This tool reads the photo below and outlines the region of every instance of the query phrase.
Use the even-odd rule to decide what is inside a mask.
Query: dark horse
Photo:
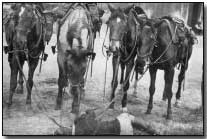
[[[108,25],[110,29],[110,33],[109,37],[110,41],[109,52],[110,50],[113,54],[112,62],[113,70],[113,78],[111,84],[112,88],[111,97],[111,101],[114,99],[115,95],[115,91],[117,87],[118,84],[117,77],[118,72],[119,64],[121,64],[121,78],[120,82],[123,86],[123,91],[124,95],[122,101],[122,105],[123,111],[127,111],[127,91],[129,87],[129,78],[134,66],[135,66],[136,76],[136,80],[138,77],[138,72],[142,74],[143,70],[138,70],[145,65],[142,63],[145,61],[138,59],[135,60],[136,54],[137,56],[137,51],[140,51],[139,47],[140,43],[140,36],[146,34],[145,32],[151,31],[152,33],[152,29],[150,25],[141,23],[146,20],[147,20],[146,14],[144,12],[140,7],[136,7],[130,6],[123,10],[119,9],[115,9],[109,5],[110,6],[108,6],[111,12],[111,17],[109,18]],[[114,102],[112,102],[110,106],[110,108],[114,108]],[[124,71],[125,73],[125,78],[124,75]],[[143,17],[144,14],[144,19]],[[126,72],[125,70],[126,67]]]
[[[38,64],[39,58],[45,47],[44,45],[43,34],[43,26],[39,16],[37,14],[36,4],[27,4],[21,3],[14,6],[13,7],[13,13],[11,19],[5,24],[6,40],[8,45],[9,61],[11,72],[10,83],[10,87],[9,102],[8,100],[9,107],[12,103],[12,98],[15,91],[15,90],[20,93],[23,93],[23,73],[22,69],[25,61],[27,61],[29,66],[28,79],[26,84],[28,93],[27,95],[26,104],[31,104],[31,93],[33,85],[33,78],[34,72]],[[19,87],[16,89],[17,85],[17,76],[19,72]]]
[[[58,37],[57,41],[58,49],[57,60],[59,69],[58,88],[58,94],[56,102],[56,109],[61,109],[62,104],[62,100],[64,89],[69,83],[70,87],[70,92],[73,96],[72,109],[71,113],[73,113],[76,117],[79,113],[81,96],[84,92],[85,77],[87,66],[88,60],[88,56],[92,56],[92,60],[95,58],[95,54],[93,51],[93,37],[92,26],[90,16],[86,8],[83,4],[76,4],[72,9],[68,11],[59,25]]]
[[[164,70],[164,75],[165,85],[163,95],[163,100],[164,100],[168,99],[168,103],[167,114],[166,118],[168,119],[172,119],[171,101],[173,93],[172,92],[172,88],[174,73],[174,69],[176,65],[180,63],[181,65],[180,73],[178,79],[179,80],[178,85],[178,89],[176,95],[176,99],[178,100],[180,99],[181,91],[181,85],[185,75],[185,73],[188,67],[188,61],[192,53],[192,45],[193,47],[195,37],[189,29],[182,23],[175,22],[172,17],[164,17],[154,23],[154,27],[157,27],[156,40],[157,41],[156,45],[147,46],[142,44],[141,46],[140,46],[143,51],[139,53],[138,57],[139,57],[143,59],[150,58],[151,63],[149,65],[149,69],[151,80],[149,89],[150,95],[148,107],[146,114],[150,114],[153,107],[153,96],[155,91],[155,87],[156,73],[158,69]],[[152,22],[154,22],[153,19]]]

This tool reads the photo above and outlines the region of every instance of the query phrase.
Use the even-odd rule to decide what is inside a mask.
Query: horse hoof
[[[27,104],[26,107],[26,111],[32,111],[32,105],[31,104]]]
[[[29,105],[31,105],[31,100],[26,100],[26,104]]]
[[[148,110],[144,113],[148,115],[149,114],[151,114],[151,110]]]
[[[167,100],[167,97],[163,96],[162,100],[165,101]]]
[[[123,113],[127,113],[128,111],[127,107],[123,107],[122,110]]]
[[[112,103],[109,107],[109,109],[114,109],[114,105]]]
[[[19,94],[23,94],[23,88],[19,87],[16,89],[16,93]]]
[[[166,120],[172,120],[172,115],[171,114],[166,116]]]
[[[176,100],[175,104],[173,105],[178,108],[179,108],[181,104],[181,101],[180,100]]]
[[[133,92],[133,94],[132,95],[137,98],[137,92]]]
[[[12,106],[12,102],[10,101],[6,103],[8,108],[10,108]]]
[[[61,108],[61,106],[57,104],[55,107],[55,110],[60,110]]]

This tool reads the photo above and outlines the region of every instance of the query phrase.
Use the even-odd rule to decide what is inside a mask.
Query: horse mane
[[[146,14],[142,8],[138,6],[135,6],[134,9],[135,10],[137,14],[145,14],[146,16]]]

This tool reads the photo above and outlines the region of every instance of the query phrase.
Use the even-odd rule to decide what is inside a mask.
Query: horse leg
[[[182,83],[184,78],[185,72],[185,67],[183,64],[181,67],[181,70],[178,77],[178,89],[176,95],[176,99],[175,106],[179,106],[181,94]]]
[[[58,95],[56,101],[56,105],[55,110],[57,110],[61,109],[62,103],[63,92],[63,88],[66,86],[67,82],[66,75],[64,75],[60,67],[59,66],[59,71],[58,86]]]
[[[71,89],[71,93],[73,94],[73,98],[72,107],[71,113],[75,114],[77,116],[79,113],[80,107],[80,103],[81,97],[80,99],[81,95],[81,88],[79,87],[74,87],[72,88]]]
[[[112,62],[113,72],[113,76],[111,84],[112,89],[110,99],[111,102],[114,98],[115,96],[115,91],[117,87],[118,83],[118,78],[117,80],[118,74],[118,70],[116,69],[120,68],[116,66],[119,66],[118,59],[118,55],[116,54],[117,55],[113,55]],[[110,108],[113,109],[114,107],[114,102],[113,102],[110,104]]]
[[[172,119],[172,114],[171,105],[171,101],[173,93],[172,92],[172,88],[174,73],[174,68],[169,68],[171,69],[165,70],[165,72],[164,77],[166,86],[165,90],[167,98],[168,98],[168,104],[167,111],[167,115],[166,119]]]
[[[18,69],[18,65],[16,59],[14,59],[14,56],[13,58],[10,62],[11,75],[10,78],[10,91],[9,95],[8,106],[11,106],[12,104],[12,98],[14,93],[17,86],[17,81]]]
[[[137,96],[137,90],[138,76],[138,71],[135,71],[135,77],[134,88],[133,95],[136,96]]]
[[[81,84],[82,84],[80,89],[81,89],[80,99],[83,100],[85,99],[85,83],[84,78],[82,82]]]
[[[204,107],[203,96],[204,98],[204,75],[202,70],[202,76],[201,89],[201,101],[202,99],[201,107]]]
[[[29,66],[28,79],[26,85],[27,83],[27,95],[26,104],[29,104],[30,106],[31,102],[31,93],[33,85],[33,80],[34,72],[38,64],[39,59],[31,59],[29,58],[28,60]]]
[[[23,82],[24,84],[23,75],[22,73],[19,69],[19,76],[18,85],[16,91],[17,94],[23,94]],[[21,68],[23,71],[23,67],[24,63],[25,62],[21,63]]]
[[[124,89],[123,88],[122,84],[124,79],[124,74],[125,66],[122,62],[121,64],[121,74],[120,83],[121,85],[120,90]]]
[[[128,90],[130,85],[129,80],[131,78],[129,78],[131,74],[132,68],[133,70],[133,65],[134,65],[133,61],[131,61],[127,64],[126,71],[125,82],[123,83],[125,83],[123,87],[123,92],[124,90],[123,94],[124,92],[122,100],[122,108],[123,112],[127,112],[127,90]]]
[[[157,69],[155,68],[149,67],[150,78],[151,78],[149,90],[150,95],[148,107],[146,113],[147,114],[151,114],[151,111],[153,107],[153,97],[155,90],[155,85],[156,77]]]

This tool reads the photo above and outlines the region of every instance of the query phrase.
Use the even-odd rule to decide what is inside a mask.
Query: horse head
[[[110,36],[109,34],[110,43],[109,47],[110,51],[114,52],[121,47],[122,40],[124,36],[124,35],[127,31],[127,18],[123,10],[119,8],[117,9],[113,8],[112,6],[108,5],[108,7],[111,13],[111,15],[108,21],[107,22],[108,26],[110,29]]]
[[[99,33],[102,23],[100,18],[103,16],[104,12],[103,10],[98,7],[97,3],[87,3],[86,6],[89,11],[90,15],[91,15],[91,19],[94,26],[93,29],[94,27],[94,31],[98,31]]]
[[[15,28],[16,32],[16,42],[18,47],[21,47],[21,49],[27,45],[28,41],[29,37],[28,39],[29,34],[33,34],[32,41],[33,39],[35,43],[34,47],[38,47],[41,40],[43,36],[43,25],[42,25],[44,21],[41,20],[43,20],[42,17],[45,14],[53,13],[53,11],[47,11],[47,13],[41,9],[37,8],[40,6],[38,4],[30,3],[22,3],[19,7],[20,11],[19,9],[17,16],[18,16],[18,19],[17,24]],[[16,5],[15,7],[17,7]]]
[[[147,18],[143,20],[141,18],[137,18],[139,19],[140,27],[138,39],[139,43],[139,46],[137,50],[137,57],[140,62],[142,66],[143,67],[150,63],[150,58],[153,50],[155,46],[157,41],[156,40],[156,33],[157,31],[155,26],[155,22],[153,22],[153,20]]]
[[[147,62],[149,62],[149,58],[152,53],[154,46],[156,42],[156,29],[154,25],[156,23],[151,19],[149,19],[142,9],[139,7],[135,7],[129,12],[128,23],[129,29],[131,33],[131,37],[133,41],[137,43],[136,45],[138,46],[137,53],[137,64],[139,67],[139,69],[143,69]],[[144,71],[140,71],[141,74]],[[135,45],[133,42],[132,45]]]
[[[16,26],[16,40],[17,46],[18,46],[23,49],[27,44],[28,36],[28,34],[32,32],[37,22],[37,18],[33,4],[23,4],[20,6],[20,10],[18,14],[18,22]]]

